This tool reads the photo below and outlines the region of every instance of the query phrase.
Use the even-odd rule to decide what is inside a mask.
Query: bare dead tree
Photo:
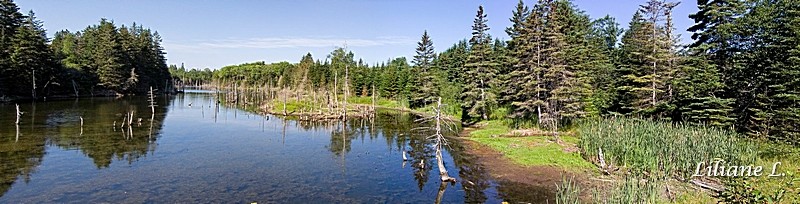
[[[20,134],[19,128],[19,124],[20,118],[22,114],[22,112],[21,112],[18,104],[14,104],[16,105],[16,119],[15,123],[16,129],[16,133],[15,142],[17,142],[19,138]]]
[[[423,127],[420,129],[425,129],[432,130],[434,133],[427,138],[434,141],[434,145],[436,150],[436,157],[440,175],[443,182],[455,182],[456,178],[450,177],[445,167],[442,154],[442,150],[443,146],[448,145],[447,140],[443,134],[443,130],[454,131],[452,127],[455,125],[451,122],[443,119],[441,110],[442,108],[441,97],[437,100],[437,105],[434,109],[434,115],[429,117],[422,118],[417,120],[418,122],[427,123],[431,123],[434,125],[430,127]]]
[[[149,99],[148,102],[150,103],[149,106],[151,109],[151,115],[154,115],[155,111],[154,109],[156,105],[155,104],[155,97],[154,90],[151,85],[150,88],[150,90],[148,94],[149,95]]]
[[[18,125],[20,121],[20,118],[22,114],[22,112],[21,112],[18,104],[14,104],[16,105],[16,119],[15,124]]]

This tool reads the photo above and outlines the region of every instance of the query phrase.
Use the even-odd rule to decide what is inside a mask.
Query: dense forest
[[[512,25],[504,30],[511,38],[506,41],[494,38],[488,34],[487,15],[480,6],[473,22],[471,38],[459,42],[438,53],[434,51],[432,37],[424,31],[412,61],[402,57],[371,65],[360,60],[356,61],[352,52],[339,47],[320,61],[308,54],[295,64],[284,62],[270,64],[259,62],[224,67],[218,70],[190,70],[174,67],[170,70],[185,82],[262,85],[305,90],[335,90],[369,97],[374,91],[381,97],[397,100],[411,108],[420,108],[432,103],[436,97],[442,97],[444,102],[461,109],[448,113],[461,116],[463,122],[469,123],[496,118],[513,119],[515,126],[536,126],[551,129],[569,127],[577,120],[588,117],[625,116],[701,124],[724,128],[732,128],[750,137],[800,144],[800,41],[799,2],[758,0],[714,1],[698,0],[698,12],[688,16],[696,22],[687,30],[693,33],[691,44],[682,44],[678,33],[683,30],[675,27],[672,10],[680,4],[657,0],[649,1],[633,14],[626,29],[609,16],[593,19],[568,0],[541,0],[532,5],[526,5],[521,0],[513,12]]]
[[[42,22],[37,19],[33,11],[24,16],[12,0],[0,0],[0,95],[4,100],[23,99],[45,99],[49,97],[76,97],[81,96],[143,94],[152,87],[162,91],[167,91],[172,82],[166,63],[165,54],[161,45],[161,38],[158,33],[135,23],[130,27],[123,25],[118,27],[113,21],[101,19],[98,25],[91,25],[81,31],[73,32],[66,30],[56,32],[51,42],[47,35]]]

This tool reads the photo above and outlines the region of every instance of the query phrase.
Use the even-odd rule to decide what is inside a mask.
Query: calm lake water
[[[222,105],[217,106],[213,93],[201,91],[191,91],[177,96],[158,96],[154,116],[145,97],[99,98],[19,104],[23,113],[19,127],[15,126],[15,108],[13,104],[0,104],[0,203],[251,203],[433,203],[439,200],[444,203],[520,201],[535,202],[543,201],[536,189],[510,182],[500,182],[490,179],[484,168],[470,161],[473,156],[464,154],[464,146],[454,139],[444,153],[445,164],[451,176],[459,180],[453,184],[440,182],[434,159],[434,150],[424,134],[413,130],[416,116],[392,111],[380,111],[374,120],[349,120],[343,129],[342,123],[310,123],[265,116]],[[135,113],[132,127],[120,127],[124,114],[132,109]],[[402,150],[411,151],[412,161],[403,164]],[[412,164],[424,160],[428,168],[422,169]]]

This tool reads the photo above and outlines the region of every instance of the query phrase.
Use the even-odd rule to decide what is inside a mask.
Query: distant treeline
[[[187,77],[230,84],[266,85],[313,91],[321,89],[343,91],[345,66],[349,68],[348,86],[350,95],[372,95],[372,86],[380,96],[408,102],[410,108],[420,108],[432,103],[438,96],[451,106],[460,107],[462,121],[473,122],[490,119],[510,119],[517,126],[535,126],[552,129],[570,126],[584,117],[627,116],[701,124],[723,128],[732,128],[751,137],[800,144],[800,15],[800,4],[796,1],[741,0],[727,1],[699,1],[698,12],[689,16],[695,23],[689,30],[694,41],[688,45],[681,44],[679,34],[683,29],[675,28],[672,10],[680,4],[661,0],[650,0],[635,13],[626,29],[609,16],[593,20],[569,0],[538,1],[530,7],[521,1],[512,13],[511,26],[504,30],[512,38],[507,41],[494,39],[488,34],[487,17],[480,6],[473,22],[472,38],[457,43],[440,53],[436,54],[430,37],[424,32],[411,65],[406,58],[393,59],[383,63],[370,65],[353,59],[353,54],[337,48],[323,60],[314,60],[310,54],[303,57],[300,63],[252,63],[232,66]]]
[[[165,92],[171,83],[171,77],[167,67],[159,34],[134,23],[131,27],[124,26],[118,27],[111,21],[102,18],[99,25],[92,25],[79,32],[62,31],[56,32],[51,44],[41,23],[31,10],[26,16],[22,14],[12,0],[0,0],[0,97],[11,99],[29,98],[38,99],[50,96],[103,95],[138,94],[146,92],[151,87]]]

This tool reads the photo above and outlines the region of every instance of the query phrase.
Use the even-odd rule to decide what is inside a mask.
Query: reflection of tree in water
[[[371,139],[376,139],[379,134],[383,136],[389,148],[399,153],[407,150],[409,159],[407,166],[411,166],[420,191],[429,180],[431,170],[435,169],[435,148],[431,142],[426,139],[429,134],[412,130],[420,125],[414,121],[419,118],[415,115],[403,112],[389,111],[379,111],[374,119],[348,119],[346,132],[342,128],[340,122],[299,121],[297,125],[305,130],[328,131],[332,133],[330,143],[327,148],[336,156],[348,153],[353,140],[367,133]],[[487,199],[487,195],[483,192],[490,187],[489,175],[483,167],[476,163],[473,156],[466,155],[464,145],[454,139],[443,148],[453,157],[455,166],[459,169],[460,180],[465,192],[465,203],[484,203]],[[444,192],[448,185],[439,185],[440,192]],[[420,168],[419,163],[424,160],[426,168]]]
[[[154,143],[161,128],[167,111],[166,104],[161,103],[156,106],[156,111],[151,124],[151,111],[146,100],[142,98],[132,98],[127,100],[109,101],[91,106],[92,110],[84,110],[84,123],[89,125],[84,127],[83,135],[79,134],[81,127],[72,125],[60,127],[61,134],[51,139],[57,146],[68,149],[76,148],[92,159],[98,168],[107,168],[114,159],[128,161],[129,164],[153,151],[155,147]],[[126,123],[125,127],[121,127],[124,114],[130,111],[134,112],[133,122],[130,127]]]
[[[25,181],[28,182],[32,173],[35,171],[36,167],[40,164],[45,153],[45,138],[40,134],[22,133],[18,141],[15,140],[15,137],[8,137],[5,135],[15,135],[15,128],[8,128],[12,131],[3,130],[3,137],[0,137],[0,196],[7,192],[19,176],[23,176]],[[24,131],[26,128],[22,128]]]
[[[477,163],[475,156],[466,154],[465,151],[466,145],[460,142],[451,142],[444,148],[449,152],[453,159],[455,166],[459,168],[459,175],[461,179],[460,181],[465,191],[465,203],[484,203],[487,199],[487,195],[483,192],[491,186],[489,179],[490,176],[484,167]]]
[[[151,124],[151,111],[146,100],[140,97],[117,100],[107,98],[99,99],[84,99],[72,101],[57,101],[44,104],[28,104],[20,105],[25,113],[20,125],[20,136],[18,140],[14,137],[17,129],[12,126],[1,126],[0,131],[0,186],[0,197],[8,190],[21,174],[27,182],[45,154],[45,145],[53,145],[67,149],[78,149],[93,160],[98,168],[104,168],[109,166],[113,159],[126,160],[130,164],[154,150],[154,143],[160,130],[167,111],[166,104],[169,100],[160,100]],[[125,136],[119,126],[122,119],[122,114],[132,109],[136,114],[131,128],[125,127]],[[11,106],[1,106],[0,117],[7,118],[16,111],[4,111]],[[112,127],[115,120],[118,127]],[[83,118],[83,127],[81,127],[81,118]],[[139,125],[139,117],[143,118]]]

